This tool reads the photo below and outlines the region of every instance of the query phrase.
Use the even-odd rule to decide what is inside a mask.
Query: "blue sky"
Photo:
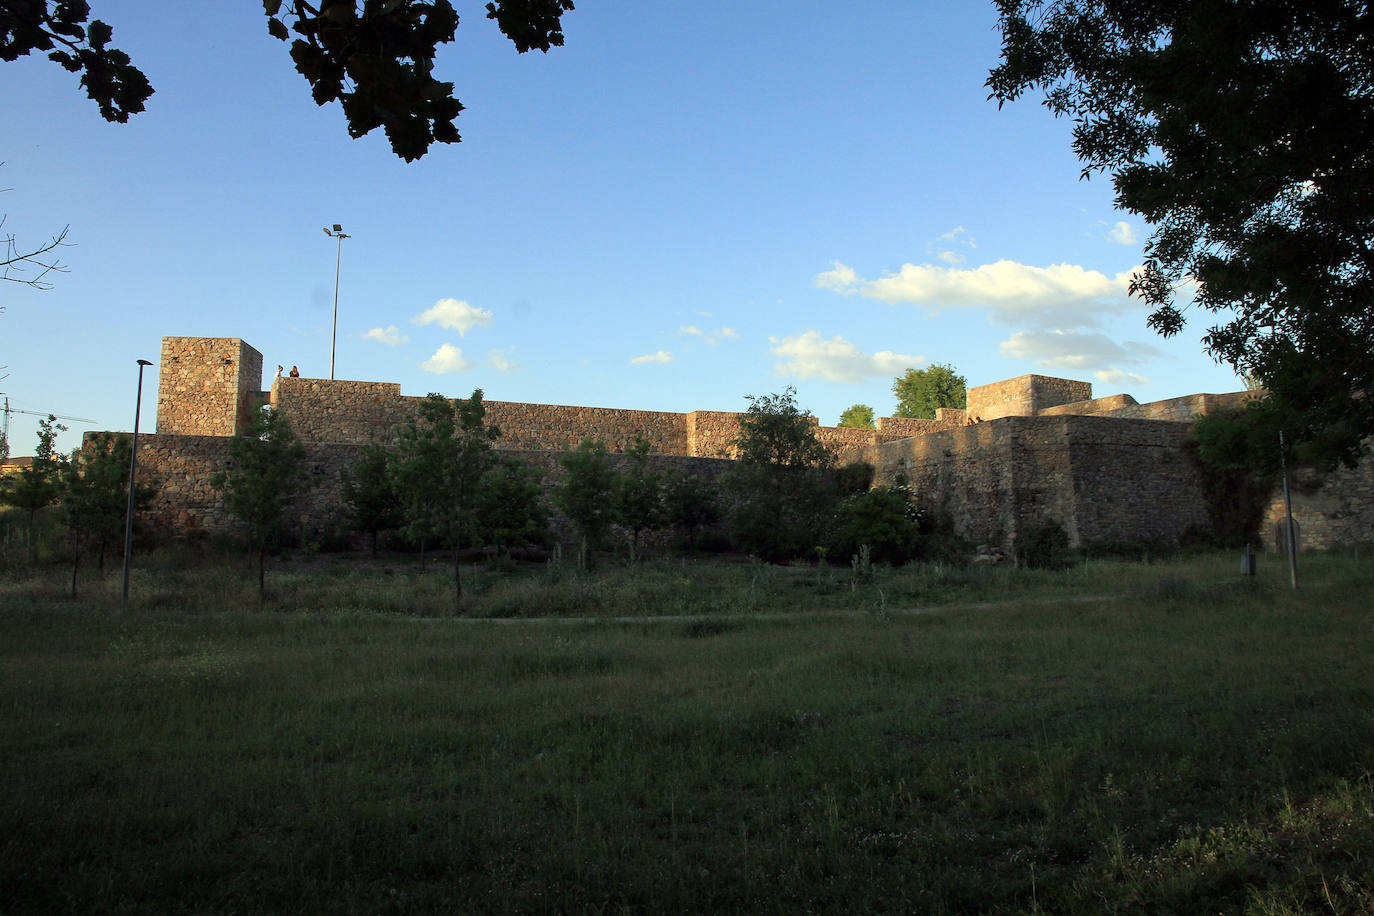
[[[241,337],[263,353],[269,376],[278,363],[327,378],[336,245],[320,228],[344,225],[336,377],[399,382],[404,393],[464,396],[481,386],[489,399],[676,411],[744,409],[745,397],[796,386],[799,403],[831,426],[856,401],[892,414],[891,379],[907,367],[951,362],[974,386],[1032,372],[1091,381],[1098,396],[1128,391],[1142,401],[1240,387],[1232,372],[1202,354],[1205,315],[1169,342],[1144,327],[1146,308],[1125,298],[1124,281],[1139,262],[1146,226],[1112,207],[1109,179],[1080,180],[1068,131],[1031,98],[998,110],[983,85],[1000,47],[991,3],[583,2],[565,17],[566,47],[520,56],[474,2],[459,2],[458,41],[442,49],[435,69],[468,108],[457,121],[464,138],[408,165],[394,157],[380,132],[350,141],[338,106],[316,107],[254,1],[207,5],[98,0],[91,5],[156,88],[147,110],[123,126],[104,122],[68,73],[38,57],[0,65],[7,89],[0,210],[22,246],[70,226],[64,273],[47,292],[7,283],[0,290],[0,386],[15,408],[83,417],[58,442],[69,450],[85,429],[131,429],[138,357],[157,361],[162,335]],[[31,454],[37,417],[11,416],[12,454]],[[157,367],[146,371],[141,430],[154,428]]]

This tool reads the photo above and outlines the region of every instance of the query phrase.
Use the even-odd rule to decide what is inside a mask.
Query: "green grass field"
[[[60,566],[0,581],[0,912],[722,912],[1371,913],[1374,895],[1374,563],[1354,554],[1304,557],[1304,588],[1292,594],[1283,569],[1265,556],[1258,581],[1243,580],[1230,553],[1148,565],[1095,561],[1063,572],[915,567],[856,576],[850,570],[659,562],[632,569],[611,562],[586,578],[560,569],[474,571],[465,616],[452,618],[448,568],[348,566],[326,559],[274,566],[261,606],[245,558],[226,565],[172,554],[150,556],[134,577],[134,610],[118,612],[118,572],[83,583],[83,600],[71,602]]]

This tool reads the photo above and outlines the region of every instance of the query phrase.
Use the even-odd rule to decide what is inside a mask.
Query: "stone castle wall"
[[[936,419],[879,418],[873,431],[814,426],[821,441],[846,461],[866,460],[875,465],[878,485],[905,478],[923,506],[953,518],[958,533],[972,541],[1012,546],[1024,532],[1048,520],[1063,524],[1074,544],[1140,541],[1175,542],[1185,529],[1207,523],[1200,481],[1184,450],[1192,419],[1219,409],[1240,406],[1254,393],[1202,394],[1143,404],[1125,394],[1093,400],[1089,383],[1029,375],[968,390],[968,410],[939,409]],[[411,418],[423,398],[403,396],[395,383],[277,378],[269,392],[261,391],[262,354],[236,338],[164,338],[156,435],[140,437],[140,474],[158,475],[163,483],[150,515],[178,531],[227,531],[235,528],[208,481],[226,463],[229,441],[260,403],[284,411],[309,453],[310,493],[300,505],[303,531],[342,527],[341,472],[355,462],[367,442],[391,442],[396,427]],[[542,468],[547,487],[561,475],[556,450],[589,437],[604,439],[613,453],[643,435],[663,466],[694,473],[709,487],[728,462],[705,460],[734,458],[741,413],[716,411],[678,413],[487,401],[488,419],[503,430],[497,447]],[[1338,474],[1320,491],[1294,498],[1304,546],[1325,546],[1374,538],[1374,462]],[[1271,506],[1268,527],[1278,517]]]
[[[1065,417],[1010,417],[880,444],[857,454],[875,466],[875,485],[890,485],[905,479],[923,508],[951,518],[958,534],[974,542],[1012,546],[1026,531],[1051,520],[1064,526],[1073,545],[1135,541],[1174,543],[1187,528],[1207,522],[1201,479],[1183,452],[1188,428],[1154,422],[1069,416]]]
[[[227,466],[232,438],[219,436],[154,435],[139,436],[138,480],[142,485],[157,479],[159,490],[140,516],[157,528],[182,534],[235,534],[243,532],[243,524],[234,518],[210,484],[210,477]],[[366,446],[358,443],[314,443],[307,446],[305,486],[292,511],[299,532],[307,538],[318,538],[322,533],[345,531],[350,528],[342,486],[343,474],[361,458]],[[654,455],[649,459],[659,471],[695,478],[702,487],[716,487],[719,475],[733,464],[726,460],[708,460],[672,455]],[[561,481],[564,472],[558,460],[559,452],[545,449],[502,449],[502,454],[521,460],[540,471],[546,492]],[[621,453],[607,456],[615,468],[629,459]]]
[[[1297,481],[1292,493],[1293,516],[1298,535],[1299,550],[1328,548],[1343,544],[1357,544],[1374,542],[1374,461],[1367,458],[1354,468],[1341,467],[1329,474],[1315,490],[1298,489],[1303,481]],[[1261,536],[1266,548],[1286,554],[1285,527],[1286,511],[1281,487],[1275,490],[1267,506],[1261,528]],[[1374,440],[1366,440],[1366,447],[1374,450]]]
[[[1248,390],[1221,394],[1202,393],[1142,404],[1126,394],[1050,407],[1039,411],[1039,416],[1077,415],[1143,419],[1177,422],[1192,422],[1198,416],[1242,407],[1257,394]]]

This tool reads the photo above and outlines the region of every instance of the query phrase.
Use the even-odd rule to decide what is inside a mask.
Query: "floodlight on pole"
[[[139,416],[141,412],[141,390],[144,367],[153,365],[149,360],[137,359],[139,368],[134,429],[131,447],[131,460],[129,474],[129,484],[126,516],[121,609],[126,611],[128,604],[133,518],[136,506],[135,497],[136,466],[139,424]]]
[[[334,296],[333,319],[331,334],[330,381],[335,379],[335,357],[339,280],[342,240],[351,236],[344,233],[340,224],[334,223],[332,230],[326,227],[322,230],[328,236],[337,239],[336,254],[336,278]]]

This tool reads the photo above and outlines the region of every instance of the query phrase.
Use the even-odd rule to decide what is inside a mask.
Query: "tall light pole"
[[[135,489],[139,418],[141,411],[141,388],[144,368],[153,365],[149,360],[137,359],[139,368],[135,419],[131,451],[128,498],[126,513],[125,537],[123,567],[123,580],[121,610],[127,610],[128,604],[133,518],[135,510]]]
[[[326,235],[337,239],[336,254],[336,278],[334,296],[333,321],[331,336],[330,381],[335,379],[335,346],[337,326],[337,318],[339,275],[341,256],[341,246],[342,240],[351,236],[343,232],[341,225],[336,223],[332,230],[328,228],[323,229]]]

